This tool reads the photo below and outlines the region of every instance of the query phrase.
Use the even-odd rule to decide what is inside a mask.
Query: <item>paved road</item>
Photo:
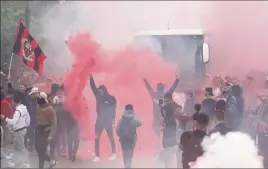
[[[113,161],[109,161],[108,159],[103,159],[98,163],[91,163],[91,162],[90,158],[86,158],[84,157],[78,156],[76,162],[72,162],[67,159],[69,158],[64,157],[60,157],[55,168],[123,168],[123,162],[121,157],[120,157]],[[136,155],[133,160],[133,168],[163,168],[164,166],[157,159],[157,157],[148,157],[144,156]],[[31,167],[34,168],[38,167],[38,157],[36,152],[34,152],[29,154]],[[5,162],[4,158],[1,158],[1,168],[5,168]]]

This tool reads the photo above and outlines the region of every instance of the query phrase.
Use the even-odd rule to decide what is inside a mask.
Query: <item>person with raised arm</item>
[[[117,102],[115,97],[110,94],[109,93],[107,89],[104,85],[101,85],[97,88],[94,80],[92,74],[90,77],[90,85],[93,93],[96,99],[96,107],[97,117],[95,127],[95,156],[93,160],[91,161],[95,163],[100,161],[99,154],[100,156],[99,148],[100,150],[100,138],[103,131],[104,130],[106,130],[111,146],[112,151],[112,155],[110,156],[109,160],[116,160],[115,143],[113,132],[113,128],[115,123],[116,105]]]
[[[161,108],[159,105],[162,101],[166,93],[170,93],[172,95],[176,89],[178,85],[179,81],[179,77],[176,73],[176,78],[172,86],[171,86],[169,90],[165,91],[165,86],[163,83],[159,82],[157,85],[157,91],[154,91],[150,84],[149,83],[145,77],[144,80],[144,81],[146,88],[150,95],[152,99],[153,107],[153,128],[155,133],[155,137],[156,147],[159,147],[160,141],[159,142],[160,137],[161,125],[162,123]]]

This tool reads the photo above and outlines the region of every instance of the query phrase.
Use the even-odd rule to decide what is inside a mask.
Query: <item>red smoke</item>
[[[217,74],[221,73],[232,76],[243,76],[248,72],[252,70],[257,71],[267,72],[268,68],[268,50],[267,46],[268,42],[268,1],[262,1],[211,1],[209,2],[203,2],[209,4],[207,13],[204,18],[204,25],[207,37],[208,44],[210,45],[211,55],[210,69],[213,70],[212,74]]]
[[[144,125],[138,130],[139,142],[142,142],[142,151],[150,150],[154,147],[152,124],[152,102],[148,92],[147,92],[143,82],[143,77],[146,77],[153,87],[154,89],[158,82],[163,82],[169,87],[175,79],[175,71],[174,67],[162,61],[161,58],[147,51],[141,50],[132,46],[126,48],[119,51],[107,51],[103,49],[94,41],[90,35],[86,34],[80,34],[72,37],[68,40],[68,45],[74,57],[75,57],[73,66],[66,78],[65,85],[68,92],[68,96],[67,103],[77,119],[82,123],[82,133],[92,139],[94,129],[95,119],[89,119],[95,116],[95,103],[92,92],[84,94],[89,100],[89,109],[85,111],[85,102],[81,99],[84,97],[83,92],[84,89],[89,86],[89,75],[92,73],[98,86],[104,84],[108,89],[109,93],[115,96],[117,100],[117,121],[119,120],[126,104],[133,104],[136,113]],[[107,151],[110,151],[108,141],[104,143]],[[105,73],[105,77],[101,80],[98,78],[101,73]],[[116,135],[115,138],[117,140]]]

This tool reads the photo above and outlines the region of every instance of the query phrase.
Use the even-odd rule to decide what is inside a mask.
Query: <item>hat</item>
[[[29,95],[31,95],[35,93],[38,93],[39,91],[39,89],[35,87],[33,87],[30,92]]]
[[[214,90],[210,87],[206,87],[208,88],[205,88],[205,90],[210,96],[214,96],[213,91]]]
[[[47,94],[44,92],[40,92],[40,97],[42,98],[47,102],[48,102],[47,98]]]

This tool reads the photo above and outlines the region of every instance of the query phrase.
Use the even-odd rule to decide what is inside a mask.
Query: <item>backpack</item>
[[[118,134],[119,136],[120,141],[123,142],[134,142],[136,137],[136,126],[132,124],[129,120],[122,120],[119,130]]]
[[[194,132],[190,132],[190,136],[189,136],[190,138],[188,143],[187,144],[186,151],[189,153],[186,153],[190,156],[188,156],[190,161],[196,161],[197,158],[203,155],[203,149],[201,144],[203,140],[204,137],[200,137],[195,135]]]

